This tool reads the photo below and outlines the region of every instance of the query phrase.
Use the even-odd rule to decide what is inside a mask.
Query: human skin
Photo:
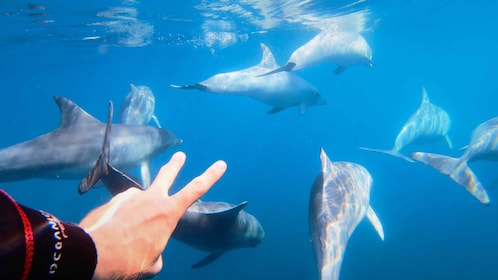
[[[98,259],[93,279],[131,279],[154,276],[160,272],[163,264],[161,255],[178,222],[189,206],[201,197],[219,180],[226,170],[227,166],[225,162],[221,160],[214,163],[202,174],[191,181],[174,195],[168,193],[170,188],[185,162],[187,156],[182,152],[177,152],[172,157],[169,162],[162,167],[150,187],[146,190],[131,188],[115,196],[107,203],[93,210],[80,222],[80,226],[91,236],[97,249]]]

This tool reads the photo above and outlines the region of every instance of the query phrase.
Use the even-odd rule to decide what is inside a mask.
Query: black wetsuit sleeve
[[[16,203],[10,196],[0,190],[0,279],[92,279],[97,261],[97,253],[94,242],[88,234],[76,224],[61,222],[57,218],[46,212],[34,210]]]

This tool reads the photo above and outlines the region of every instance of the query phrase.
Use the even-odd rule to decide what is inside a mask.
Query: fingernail
[[[185,153],[184,153],[180,151],[173,154],[175,155],[171,156],[173,157],[171,158],[176,160],[177,159],[186,158],[186,157]]]
[[[225,171],[227,169],[227,165],[225,161],[221,160],[217,160],[219,161],[215,162],[214,167],[215,168],[220,171]]]

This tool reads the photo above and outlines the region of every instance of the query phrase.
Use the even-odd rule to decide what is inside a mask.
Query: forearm
[[[4,192],[0,191],[0,245],[0,279],[91,279],[96,266],[97,255],[94,243],[89,235],[77,225],[69,223],[63,223],[49,213],[34,210],[18,204]]]

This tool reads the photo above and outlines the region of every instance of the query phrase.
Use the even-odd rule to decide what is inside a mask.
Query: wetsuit
[[[0,279],[91,279],[97,263],[97,254],[95,246],[90,236],[76,224],[61,222],[57,218],[46,212],[34,210],[17,203],[7,194],[0,189]]]

